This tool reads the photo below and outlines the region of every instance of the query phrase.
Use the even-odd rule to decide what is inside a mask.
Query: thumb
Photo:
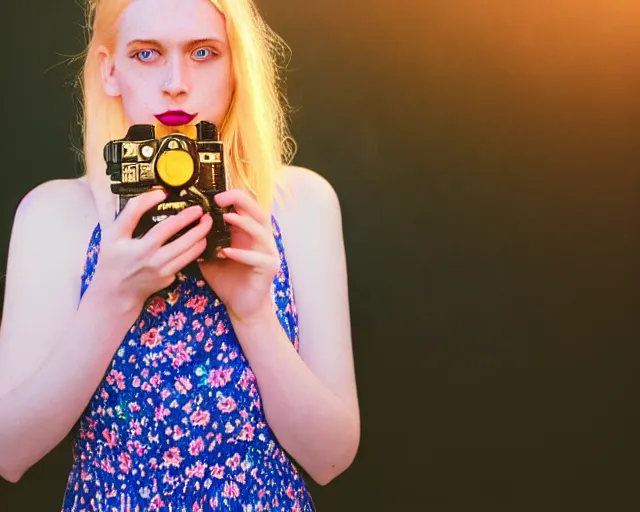
[[[143,193],[127,201],[126,205],[121,211],[114,224],[114,228],[118,235],[128,237],[132,237],[134,231],[144,214],[167,198],[168,194],[164,189],[154,189]]]

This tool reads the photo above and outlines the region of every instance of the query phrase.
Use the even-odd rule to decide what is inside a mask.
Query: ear
[[[102,82],[105,93],[109,96],[115,97],[120,96],[120,89],[115,76],[115,65],[112,57],[106,47],[102,46],[97,50],[100,66]]]

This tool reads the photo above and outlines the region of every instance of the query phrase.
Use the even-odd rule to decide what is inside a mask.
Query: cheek
[[[147,122],[150,116],[149,109],[153,99],[157,94],[150,77],[141,78],[129,77],[128,79],[121,82],[121,95],[124,108],[129,118],[136,122]]]
[[[199,80],[196,93],[202,106],[201,112],[207,113],[208,117],[214,118],[219,123],[224,118],[232,100],[234,83],[231,72],[224,69],[218,69],[213,73],[209,73],[205,76],[201,76]]]

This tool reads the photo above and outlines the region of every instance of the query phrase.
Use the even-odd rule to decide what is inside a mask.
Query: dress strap
[[[88,287],[93,277],[99,256],[101,236],[101,226],[98,222],[90,238],[85,257],[84,271],[81,277],[81,287],[80,298],[82,298]]]

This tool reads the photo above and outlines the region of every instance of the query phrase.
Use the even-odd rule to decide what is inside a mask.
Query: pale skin
[[[125,334],[138,315],[146,297],[173,282],[176,272],[203,252],[212,220],[196,207],[158,225],[140,240],[130,238],[139,216],[165,197],[161,192],[147,193],[130,202],[114,223],[107,221],[109,208],[82,179],[49,181],[31,191],[18,207],[10,242],[2,324],[0,328],[0,475],[14,483],[68,434],[85,408]],[[339,201],[330,183],[311,170],[290,166],[283,171],[281,184],[290,190],[291,198],[266,213],[247,192],[235,188],[216,197],[220,206],[233,205],[236,213],[226,216],[232,227],[232,248],[224,250],[222,262],[201,263],[202,275],[226,304],[235,332],[257,379],[267,420],[282,446],[320,485],[328,483],[351,465],[359,445],[360,423],[352,352],[345,254]],[[135,0],[124,14],[121,35],[123,54],[104,52],[103,81],[106,92],[122,98],[132,122],[148,122],[153,113],[178,108],[200,112],[201,117],[219,122],[231,97],[228,49],[219,13],[203,0],[186,0],[179,11],[172,0]],[[300,350],[296,352],[271,308],[270,286],[280,263],[271,230],[270,212],[276,217],[281,229],[296,299],[300,328]],[[91,285],[80,302],[80,283],[89,237],[97,222],[103,225],[100,261]],[[139,39],[144,31],[158,43],[144,54],[145,62],[133,61],[124,52],[128,40]],[[213,41],[210,54],[189,44],[195,31],[199,38]],[[164,244],[172,235],[199,217],[199,224],[174,242]],[[168,29],[153,16],[170,16],[175,25]],[[211,104],[211,96],[198,91],[218,89],[220,102]],[[144,11],[146,17],[136,18],[136,7]],[[144,4],[153,1],[153,10]]]

